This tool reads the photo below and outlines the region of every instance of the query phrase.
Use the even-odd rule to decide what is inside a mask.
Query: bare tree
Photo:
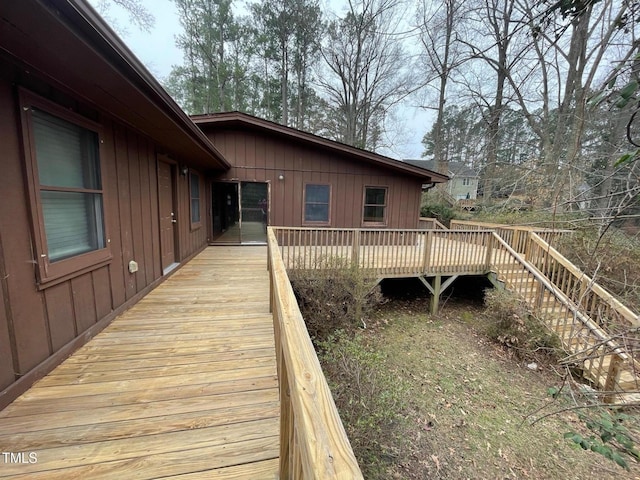
[[[428,81],[427,86],[435,82],[438,96],[436,120],[431,134],[432,150],[437,170],[442,173],[447,174],[448,170],[448,159],[445,153],[445,139],[444,128],[445,106],[447,99],[447,87],[453,70],[464,62],[465,57],[459,46],[460,35],[457,29],[463,18],[464,8],[469,5],[461,0],[447,0],[438,4],[421,0],[417,7],[417,17],[422,52],[420,56],[422,68]]]
[[[513,100],[513,87],[521,88],[516,82],[512,73],[519,67],[529,49],[529,45],[522,35],[522,31],[518,27],[520,19],[513,0],[486,0],[473,12],[475,26],[473,40],[464,40],[472,58],[471,67],[465,82],[471,96],[481,109],[486,125],[486,145],[483,194],[485,198],[490,199],[493,193],[493,187],[501,142],[500,135],[500,126],[503,113]],[[514,79],[511,83],[508,79]]]
[[[528,26],[537,61],[521,65],[529,70],[531,81],[536,81],[538,94],[534,97],[528,96],[518,87],[516,78],[510,73],[508,78],[518,102],[533,131],[538,135],[540,142],[540,162],[550,180],[550,198],[557,204],[570,205],[575,198],[575,187],[585,178],[583,172],[592,160],[585,159],[583,153],[583,136],[590,116],[602,115],[602,111],[589,111],[588,100],[592,96],[598,80],[609,75],[612,70],[616,70],[638,52],[638,45],[633,28],[623,27],[630,12],[628,2],[615,0],[589,1],[574,5],[568,2],[565,10],[550,10],[545,6],[530,0],[520,0],[517,5],[522,14],[522,24]],[[608,149],[611,155],[616,154],[622,137],[619,133],[621,125],[619,119],[601,126],[607,130],[605,143],[618,146]]]
[[[321,52],[326,64],[327,74],[320,76],[319,83],[326,95],[334,113],[334,137],[338,140],[357,147],[374,150],[379,147],[384,130],[384,121],[389,110],[408,94],[409,86],[406,55],[398,38],[401,10],[399,0],[349,0],[347,12],[343,18],[329,23],[327,40]]]

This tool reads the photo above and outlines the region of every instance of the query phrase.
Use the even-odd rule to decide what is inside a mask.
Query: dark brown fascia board
[[[196,127],[189,117],[176,103],[153,76],[95,10],[84,0],[36,0],[46,9],[56,9],[65,13],[68,19],[75,22],[69,29],[80,29],[91,41],[91,45],[94,50],[117,69],[130,84],[157,105],[177,127],[187,135],[209,155],[213,157],[223,168],[230,169],[231,165],[222,154],[211,142],[201,130]],[[83,23],[75,21],[77,17],[84,19]]]
[[[230,125],[248,126],[263,131],[267,131],[315,145],[372,163],[385,166],[392,169],[424,179],[428,178],[431,183],[442,183],[448,181],[448,177],[433,171],[405,163],[395,159],[357,148],[335,141],[266,120],[247,114],[235,111],[214,114],[192,115],[191,118],[195,124],[201,127],[220,125],[221,126]]]

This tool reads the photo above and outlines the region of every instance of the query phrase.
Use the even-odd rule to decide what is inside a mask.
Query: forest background
[[[449,162],[460,162],[473,168],[480,177],[479,193],[486,204],[505,198],[517,198],[533,209],[583,212],[607,226],[614,219],[637,225],[639,183],[635,131],[640,63],[637,29],[640,2],[631,0],[571,0],[549,1],[519,0],[346,0],[320,4],[319,0],[173,0],[181,28],[173,40],[183,56],[161,80],[176,101],[190,114],[237,110],[358,147],[400,158],[411,127],[422,131],[421,156],[435,160],[438,171],[447,172]],[[94,4],[115,26],[131,23],[150,31],[162,9],[147,8],[142,0],[94,0]],[[429,113],[422,124],[406,126],[415,108]],[[118,19],[120,5],[129,16]],[[162,47],[156,47],[158,58],[163,57]]]

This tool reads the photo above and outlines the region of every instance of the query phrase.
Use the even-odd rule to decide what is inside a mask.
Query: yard
[[[408,296],[396,297],[376,309],[367,320],[367,328],[359,331],[354,342],[344,335],[337,340],[344,345],[322,355],[323,365],[365,478],[401,478],[406,479],[439,478],[530,478],[535,479],[638,478],[638,465],[632,463],[630,474],[600,455],[582,450],[563,438],[564,432],[586,430],[573,412],[553,416],[531,426],[529,416],[550,400],[548,388],[559,385],[560,379],[551,365],[542,365],[535,371],[527,368],[527,361],[518,359],[486,337],[487,314],[478,295],[483,290],[476,285],[467,288],[463,285],[456,290],[465,292],[463,296],[449,298],[437,316],[428,315],[428,297],[417,290]],[[396,408],[399,414],[395,418],[383,410]],[[344,357],[345,352],[357,358],[355,364]],[[373,378],[380,384],[372,387],[366,384]],[[466,292],[476,292],[471,299]]]

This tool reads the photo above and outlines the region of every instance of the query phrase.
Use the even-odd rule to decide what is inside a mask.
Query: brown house
[[[417,226],[421,184],[445,180],[441,175],[238,113],[195,118],[203,132],[176,104],[104,22],[83,0],[0,2],[0,253],[0,409],[108,324],[118,314],[142,298],[171,272],[214,240],[229,242],[260,241],[265,224],[288,225],[412,228]]]
[[[90,7],[80,0],[56,1],[25,0],[0,3],[0,196],[0,407],[5,405],[102,328],[117,314],[137,301],[161,281],[166,273],[207,245],[207,221],[205,215],[206,175],[227,170],[230,165]]]
[[[417,228],[420,206],[422,185],[446,181],[446,176],[376,154],[238,112],[192,116],[194,121],[232,164],[232,168],[213,178],[211,238],[213,242],[249,242],[262,240],[256,221],[262,220],[270,225],[287,226],[351,228]]]

